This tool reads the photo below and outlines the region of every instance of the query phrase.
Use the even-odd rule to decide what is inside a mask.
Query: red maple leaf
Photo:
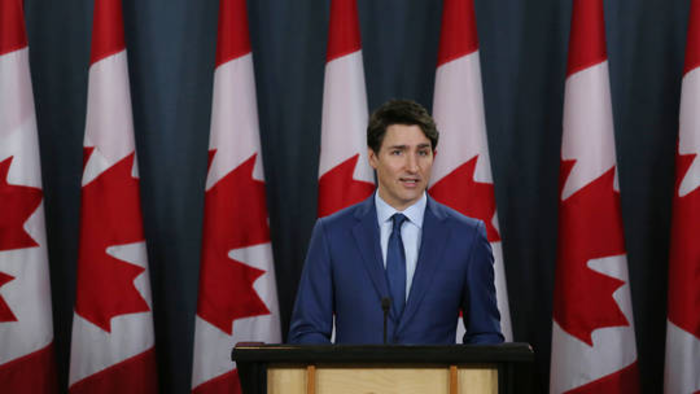
[[[612,393],[640,393],[641,391],[639,384],[639,371],[638,364],[636,361],[628,366],[603,377],[565,392],[567,394],[589,394]]]
[[[5,322],[17,321],[18,320],[2,297],[0,297],[0,323]],[[0,272],[0,287],[14,279],[15,278],[11,276]]]
[[[239,375],[237,369],[233,369],[233,370],[218,376],[201,384],[192,390],[192,394],[217,394],[221,393],[236,394],[241,394],[242,392]]]
[[[595,329],[630,325],[612,296],[615,291],[625,283],[620,280],[600,273],[586,267],[589,260],[625,254],[619,194],[613,187],[615,166],[601,176],[577,191],[565,200],[560,202],[559,213],[559,239],[554,300],[554,319],[564,331],[592,346],[591,334]],[[560,181],[560,195],[564,184],[574,165],[576,160],[565,160],[561,162]]]
[[[13,158],[12,156],[0,163],[0,251],[5,251],[38,246],[37,242],[27,233],[23,226],[30,216],[34,213],[41,203],[43,196],[41,189],[32,187],[8,184],[7,178]],[[18,321],[16,317],[2,297],[0,297],[0,322]],[[15,278],[0,271],[0,287]]]
[[[86,167],[89,160],[93,153],[95,148],[93,147],[84,147],[83,150],[83,171],[84,171]]]
[[[357,154],[323,174],[319,180],[318,216],[321,217],[327,216],[351,205],[362,201],[371,195],[375,189],[375,185],[372,183],[354,180],[353,175],[359,158],[359,154]]]
[[[12,156],[0,163],[0,251],[32,247],[39,246],[24,229],[23,225],[39,206],[41,203],[43,196],[41,189],[25,186],[12,185],[8,183],[7,177],[13,158]]]
[[[270,312],[253,287],[254,282],[266,272],[229,258],[228,254],[231,250],[265,243],[270,241],[265,189],[264,182],[253,180],[253,171],[257,154],[253,154],[250,158],[219,180],[205,195],[204,233],[200,279],[200,295],[198,303],[198,313],[200,317],[231,336],[233,321],[237,319],[270,314]],[[210,150],[210,161],[216,153]]]
[[[132,153],[102,173],[82,188],[81,224],[76,301],[76,313],[106,331],[111,333],[111,318],[121,315],[149,311],[149,306],[133,284],[134,279],[143,272],[144,268],[116,258],[107,254],[107,247],[139,242],[144,240],[139,192],[139,181],[131,175],[135,154]],[[86,147],[84,154],[89,156],[92,150]]]
[[[700,186],[681,198],[678,194],[682,180],[686,175],[693,161],[698,159],[696,154],[683,155],[677,154],[676,159],[676,175],[675,190],[673,202],[673,212],[669,269],[669,287],[668,314],[669,320],[679,327],[700,339],[700,243],[697,238],[700,233]]]
[[[458,167],[433,185],[430,189],[430,195],[438,201],[456,210],[465,215],[482,220],[486,224],[487,238],[489,242],[500,241],[500,235],[493,224],[493,220],[496,210],[494,187],[492,183],[476,182],[474,176],[477,161],[480,155],[477,155]]]

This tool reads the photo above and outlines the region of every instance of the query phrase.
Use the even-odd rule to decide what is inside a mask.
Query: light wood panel
[[[475,366],[473,365],[468,367],[460,367],[458,371],[458,378],[459,394],[473,393],[484,394],[498,394],[498,371],[495,365],[483,365]]]
[[[314,374],[316,380],[309,386],[307,365],[271,365],[268,369],[268,394],[307,394],[310,386],[316,394],[437,394],[447,394],[456,388],[459,394],[498,394],[498,372],[495,365],[481,365],[459,366],[457,373],[457,383],[453,380],[449,366],[440,367],[430,366],[382,366],[368,367],[325,365],[316,366]]]
[[[392,394],[448,393],[449,383],[449,370],[444,368],[344,368],[328,367],[330,368],[318,368],[317,373],[317,394],[357,394],[361,393]]]
[[[294,365],[282,365],[278,366],[269,366],[267,373],[267,390],[268,394],[306,394],[307,390],[307,371],[306,366]]]

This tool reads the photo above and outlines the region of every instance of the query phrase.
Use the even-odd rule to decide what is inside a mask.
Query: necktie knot
[[[393,230],[391,230],[395,232],[398,231],[400,232],[401,227],[403,224],[408,218],[404,215],[400,213],[397,213],[392,216],[393,224]]]

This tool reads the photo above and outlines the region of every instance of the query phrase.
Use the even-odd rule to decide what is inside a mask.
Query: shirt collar
[[[393,215],[398,212],[404,214],[409,219],[411,223],[415,224],[418,228],[422,228],[425,210],[427,203],[427,197],[424,191],[420,199],[403,211],[398,211],[386,202],[380,197],[378,192],[375,192],[375,203],[378,221],[380,225],[390,220]]]

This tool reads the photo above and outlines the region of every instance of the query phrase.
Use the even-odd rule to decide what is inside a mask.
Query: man
[[[412,101],[394,100],[385,104],[371,115],[367,133],[369,163],[376,171],[378,186],[376,193],[365,201],[318,220],[313,232],[299,288],[288,338],[291,343],[321,344],[330,342],[334,314],[336,326],[336,343],[357,344],[383,343],[384,307],[389,309],[387,322],[388,342],[410,344],[454,344],[459,310],[463,310],[466,331],[464,343],[499,343],[503,341],[494,285],[493,258],[483,222],[469,218],[431,199],[426,193],[439,135],[433,120],[424,108]]]

